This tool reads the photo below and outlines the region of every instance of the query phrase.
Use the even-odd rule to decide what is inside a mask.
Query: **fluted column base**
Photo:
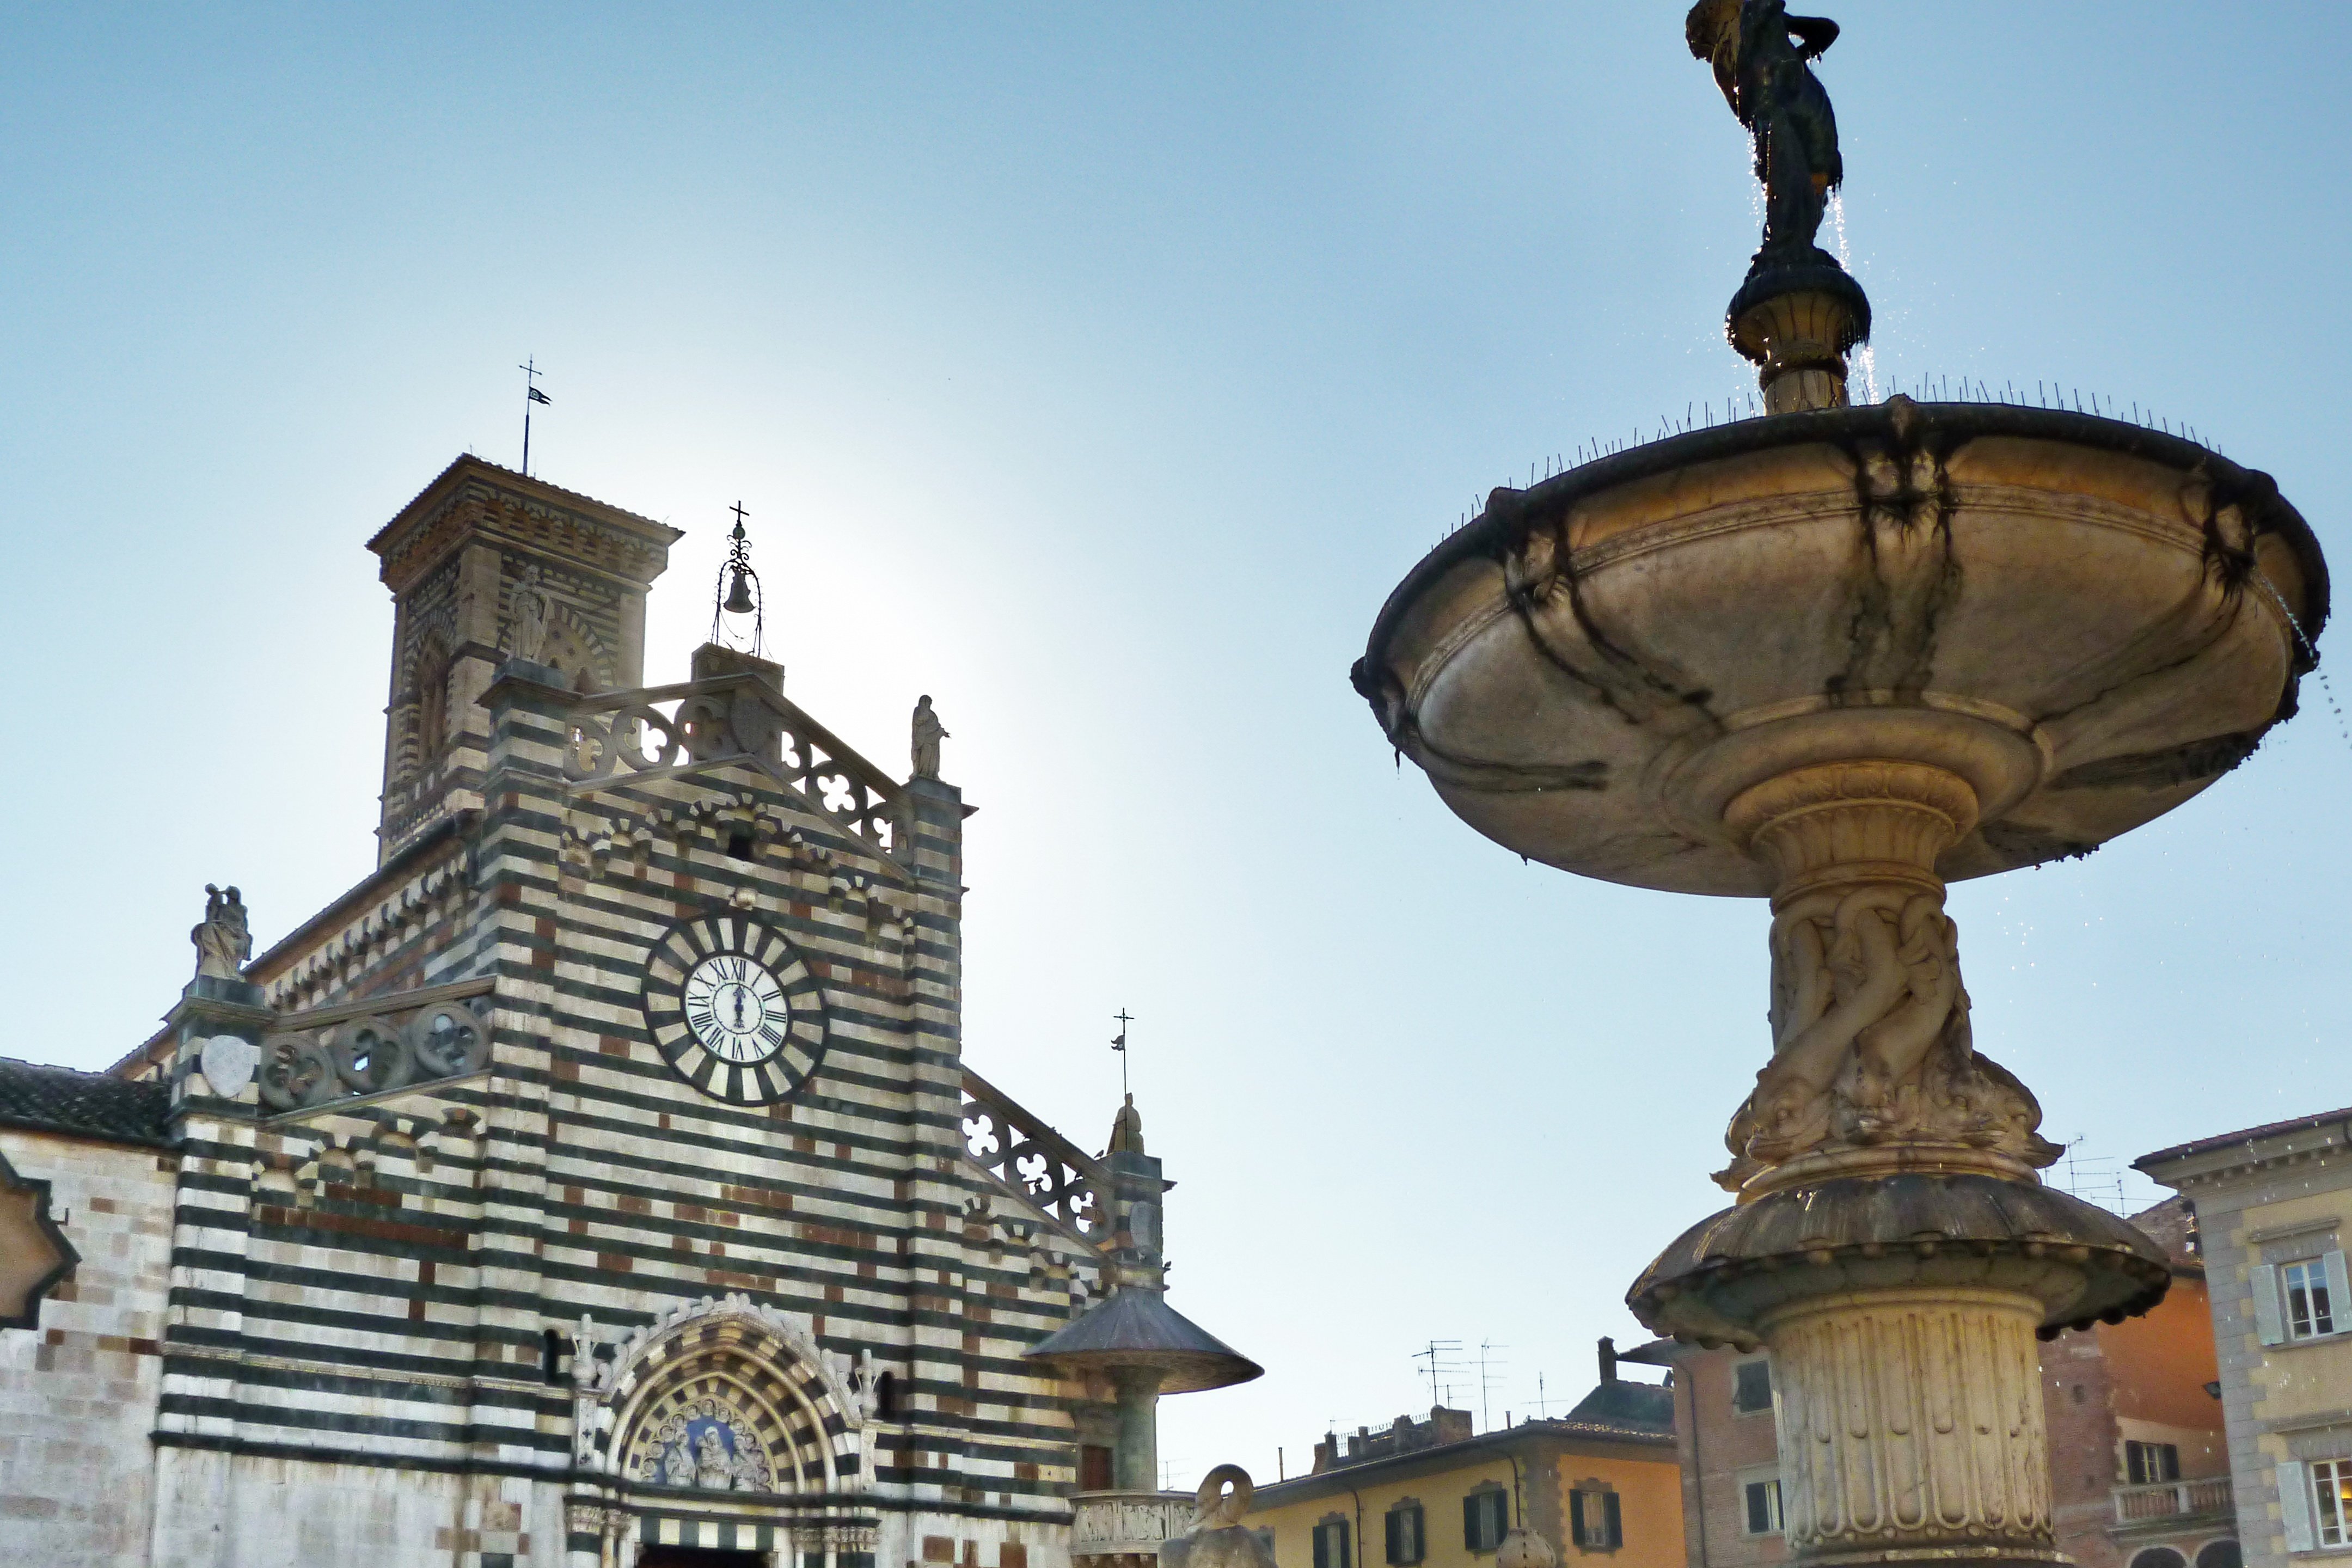
[[[1786,1538],[1798,1563],[1815,1564],[1890,1562],[1922,1557],[2050,1563],[2064,1561],[2054,1549],[2047,1450],[2036,1340],[2044,1305],[2022,1291],[1941,1289],[1838,1293],[1799,1300],[1764,1317],[1758,1326],[1773,1356]]]

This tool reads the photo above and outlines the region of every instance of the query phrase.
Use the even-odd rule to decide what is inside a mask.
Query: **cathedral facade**
[[[785,697],[778,666],[714,643],[696,651],[687,681],[644,685],[644,599],[678,534],[654,521],[467,457],[448,468],[371,542],[396,606],[377,869],[258,955],[237,888],[211,889],[190,981],[159,1032],[103,1075],[0,1062],[0,1555],[15,1562],[182,1568],[771,1565],[774,1568],[1064,1568],[1075,1483],[1115,1441],[1113,1391],[1026,1355],[1128,1279],[1156,1279],[1159,1179],[1113,1173],[971,1070],[960,1045],[962,801],[936,773],[940,730],[924,704],[904,780],[858,756]]]

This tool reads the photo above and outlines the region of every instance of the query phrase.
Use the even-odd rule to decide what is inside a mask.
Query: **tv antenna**
[[[1421,1373],[1429,1380],[1433,1406],[1442,1405],[1443,1400],[1441,1391],[1450,1391],[1450,1385],[1443,1380],[1460,1375],[1466,1369],[1459,1358],[1463,1347],[1461,1342],[1439,1342],[1431,1340],[1423,1350],[1412,1352],[1412,1359],[1425,1363]]]
[[[1478,1368],[1481,1397],[1481,1426],[1491,1431],[1491,1392],[1502,1368],[1508,1363],[1493,1352],[1507,1350],[1508,1346],[1482,1341],[1479,1350]]]

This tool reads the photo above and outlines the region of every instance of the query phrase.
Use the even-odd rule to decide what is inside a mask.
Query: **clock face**
[[[821,992],[802,957],[786,939],[755,920],[730,913],[693,919],[674,928],[656,944],[648,963],[643,1011],[656,1045],[677,1073],[715,1099],[745,1105],[770,1103],[794,1093],[814,1070],[826,1044],[827,1022]]]
[[[767,1059],[782,1048],[791,1021],[791,1006],[774,975],[760,962],[740,953],[719,953],[705,958],[688,974],[682,996],[688,1029],[706,1048],[725,1060],[741,1065]]]

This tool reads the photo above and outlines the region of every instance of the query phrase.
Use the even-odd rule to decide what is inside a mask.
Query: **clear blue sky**
[[[17,690],[0,972],[17,1021],[6,1053],[99,1067],[143,1037],[183,984],[205,880],[239,882],[266,943],[369,868],[390,615],[363,540],[458,451],[515,461],[522,357],[549,372],[533,464],[550,479],[689,529],[651,616],[649,675],[674,678],[704,624],[729,502],[747,505],[794,696],[846,739],[897,767],[913,697],[935,694],[970,800],[968,1054],[985,1073],[1094,1147],[1114,1107],[1109,1014],[1129,1007],[1150,1145],[1170,1161],[1176,1304],[1271,1368],[1260,1384],[1165,1405],[1163,1448],[1185,1483],[1213,1461],[1301,1462],[1316,1433],[1426,1405],[1407,1354],[1429,1337],[1509,1345],[1492,1415],[1583,1391],[1597,1334],[1635,1335],[1621,1291],[1659,1246],[1713,1206],[1722,1126],[1767,1048],[1761,907],[1640,893],[1528,868],[1457,825],[1390,754],[1345,676],[1386,590],[1476,497],[1545,457],[1748,384],[1718,327],[1757,227],[1741,135],[1682,40],[1680,5],[11,8],[0,13],[1,651]],[[2280,482],[2346,563],[2352,7],[1823,3],[1847,29],[1822,68],[1844,133],[1852,251],[1876,308],[1879,374],[2058,380],[2183,417]],[[2186,1138],[2352,1102],[2344,1047],[2351,749],[2315,689],[2305,716],[2189,808],[2085,860],[1955,889],[1979,1044],[2039,1090],[2050,1132],[2114,1162]]]

